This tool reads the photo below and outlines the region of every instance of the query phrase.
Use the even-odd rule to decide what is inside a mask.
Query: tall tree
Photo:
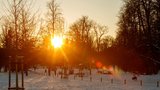
[[[140,57],[143,57],[143,60],[147,60],[148,61],[144,61],[148,64],[148,66],[154,65],[153,64],[154,63],[158,64],[160,60],[158,59],[160,54],[159,43],[159,39],[158,37],[160,36],[159,33],[159,16],[159,5],[160,5],[158,0],[124,0],[124,4],[120,12],[119,23],[118,22],[119,29],[117,35],[117,37],[116,42],[118,46],[126,47],[129,51],[130,52],[134,51],[138,53]],[[152,62],[152,65],[151,63],[149,62]]]
[[[71,36],[70,37],[71,40],[73,44],[71,44],[75,46],[72,46],[76,48],[78,52],[77,51],[77,56],[78,56],[82,57],[78,59],[80,59],[80,61],[84,60],[88,61],[89,60],[88,58],[94,57],[92,56],[96,53],[94,52],[98,52],[98,53],[104,49],[105,47],[109,46],[108,44],[109,38],[107,42],[107,38],[106,40],[108,30],[107,27],[102,25],[98,24],[94,21],[89,18],[87,17],[89,16],[82,16],[81,18],[76,21],[70,26],[70,30],[69,32]]]
[[[32,1],[29,2],[28,0],[8,0],[5,4],[4,6],[5,8],[5,12],[6,10],[7,12],[3,19],[2,20],[2,27],[3,33],[1,35],[1,39],[3,43],[3,47],[9,48],[11,47],[8,47],[8,44],[12,46],[12,49],[21,50],[25,48],[30,46],[30,48],[34,45],[30,43],[33,43],[33,33],[35,30],[36,23],[35,21],[36,17],[35,19],[36,14],[35,13],[31,13],[31,9]],[[25,50],[29,50],[31,49],[27,49]],[[9,6],[7,7],[6,8],[5,6]]]
[[[103,44],[102,40],[103,42],[104,37],[107,33],[108,32],[108,28],[106,26],[98,25],[100,24],[95,24],[94,26],[95,40],[95,41],[97,52],[100,52],[102,48],[101,47],[102,42]]]
[[[56,0],[52,0],[47,3],[48,11],[48,15],[47,13],[48,17],[47,22],[49,31],[51,35],[54,35],[56,31],[57,35],[58,33],[62,33],[64,24],[64,19],[63,19],[60,7],[58,3],[56,3]]]
[[[77,49],[79,54],[77,55],[79,55],[83,58],[80,59],[82,60],[86,59],[91,52],[91,50],[93,47],[93,38],[91,32],[92,34],[93,25],[92,20],[91,20],[86,16],[82,16],[80,19],[73,23],[70,27],[70,31],[69,31],[71,36],[70,38],[72,39],[72,43],[74,44]]]

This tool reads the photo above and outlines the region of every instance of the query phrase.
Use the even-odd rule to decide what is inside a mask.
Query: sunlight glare
[[[63,41],[62,37],[55,36],[55,37],[51,39],[51,43],[55,48],[59,48],[63,45]]]

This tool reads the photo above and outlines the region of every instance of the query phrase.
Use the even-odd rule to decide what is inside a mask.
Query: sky
[[[87,16],[91,19],[102,25],[106,25],[108,27],[109,31],[109,33],[108,34],[113,36],[114,38],[116,34],[117,27],[116,23],[118,22],[118,17],[119,11],[122,5],[122,0],[57,0],[55,1],[59,4],[62,11],[63,15],[65,19],[65,28],[69,27],[69,25],[76,21],[78,19],[82,17],[83,16]],[[46,3],[50,0],[35,0],[35,8],[39,9],[39,11],[42,15],[46,15],[45,14],[47,10]],[[0,7],[1,9],[2,1],[4,1],[5,0],[0,0],[1,1]],[[3,12],[2,9],[1,11]]]
[[[106,25],[108,27],[109,31],[109,33],[108,34],[113,36],[114,38],[116,35],[116,34],[118,18],[119,11],[122,5],[122,0],[57,0],[57,2],[60,6],[65,19],[65,27],[70,27],[68,26],[77,20],[78,19],[82,17],[80,16],[87,16],[91,19],[103,25]],[[46,9],[46,4],[43,4],[50,0],[41,0],[42,1],[38,3],[42,6],[39,8]]]

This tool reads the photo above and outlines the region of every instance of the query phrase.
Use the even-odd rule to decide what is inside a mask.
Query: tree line
[[[52,61],[52,64],[65,62],[76,63],[89,63],[89,59],[94,53],[95,52],[99,52],[103,50],[105,48],[111,46],[109,45],[112,45],[105,41],[108,39],[113,41],[113,38],[111,36],[107,36],[108,29],[107,26],[98,24],[97,22],[91,19],[87,16],[83,16],[76,21],[72,24],[70,26],[68,31],[66,33],[64,30],[64,18],[60,6],[56,1],[57,0],[50,0],[50,1],[46,3],[47,11],[47,13],[45,13],[45,18],[41,18],[39,14],[40,10],[34,10],[34,0],[6,0],[8,1],[3,1],[4,7],[3,5],[4,9],[0,11],[5,11],[5,13],[2,17],[0,22],[1,26],[1,33],[0,37],[1,45],[1,66],[3,66],[7,65],[8,59],[9,56],[22,55],[24,56],[25,62],[26,64],[31,66],[35,64],[49,65]],[[65,37],[65,43],[63,47],[62,46],[63,51],[65,53],[65,57],[62,52],[62,51],[54,50],[54,49],[51,45],[51,38],[55,36],[53,35],[57,35]],[[58,55],[56,56],[54,58],[54,55]],[[65,58],[66,55],[68,59]],[[76,57],[81,57],[79,58]]]
[[[124,54],[133,58],[123,59],[125,63],[126,62],[127,62],[125,67],[127,70],[127,67],[131,65],[133,67],[132,70],[137,70],[153,72],[157,72],[157,69],[159,69],[160,59],[160,26],[160,1],[158,0],[124,0],[124,4],[121,9],[120,12],[118,25],[119,29],[118,28],[117,36],[115,42],[115,47],[120,47],[119,51],[126,53]]]
[[[8,56],[23,55],[25,62],[28,67],[39,64],[43,65],[52,66],[57,64],[60,65],[67,64],[71,65],[80,64],[89,65],[93,62],[99,61],[107,65],[116,65],[126,71],[129,71],[141,73],[156,73],[160,68],[159,66],[160,62],[160,26],[160,0],[123,0],[123,5],[119,13],[119,17],[117,35],[115,39],[112,36],[108,35],[108,29],[106,25],[102,25],[91,19],[87,16],[82,16],[69,26],[69,30],[65,32],[64,23],[66,22],[59,4],[55,0],[51,0],[46,3],[47,11],[44,18],[40,18],[39,10],[33,12],[34,0],[7,0],[4,4],[4,10],[6,13],[2,16],[0,20],[1,28],[1,34],[0,38],[1,44],[0,54],[1,66],[6,66],[8,61]],[[55,35],[65,37],[64,46],[60,49],[56,49],[51,46],[51,38]]]

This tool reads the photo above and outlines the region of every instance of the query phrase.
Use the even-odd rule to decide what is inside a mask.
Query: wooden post
[[[113,79],[111,79],[111,84],[113,84]]]
[[[101,78],[101,83],[102,81],[102,76]]]
[[[12,87],[11,86],[11,57],[8,58],[10,58],[9,61],[9,84],[8,88]]]
[[[22,81],[22,88],[24,88],[24,75],[23,70],[24,72],[23,65],[23,60],[21,60],[21,69],[22,79],[21,77]]]
[[[142,81],[141,79],[140,84],[142,87]]]
[[[63,76],[64,71],[63,73],[63,68],[61,68],[61,80]]]
[[[126,78],[124,81],[124,84],[126,84]]]
[[[92,74],[92,69],[90,64],[90,70],[89,68],[90,74],[91,76]]]
[[[48,74],[50,77],[51,74],[51,70],[49,65],[48,70]]]
[[[18,90],[18,61],[16,57],[16,90]]]
[[[159,81],[157,81],[157,87],[159,87]]]
[[[92,77],[90,77],[90,81],[92,81]]]
[[[81,76],[81,80],[83,80],[83,76]]]
[[[74,74],[74,79],[75,81],[75,77],[76,77]]]

